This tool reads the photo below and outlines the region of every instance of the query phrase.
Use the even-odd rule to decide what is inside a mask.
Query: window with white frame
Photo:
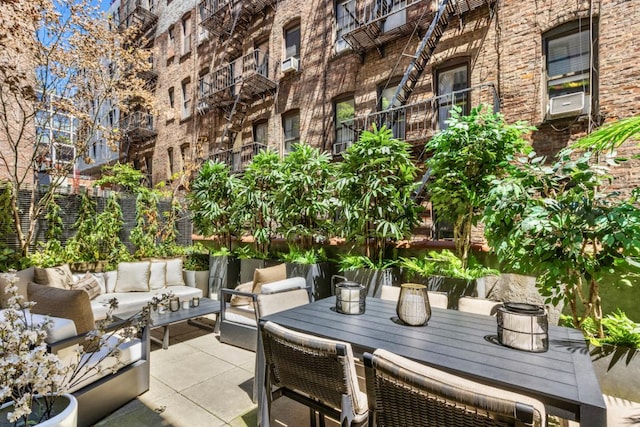
[[[399,79],[393,79],[387,86],[378,88],[379,103],[378,106],[379,111],[386,113],[382,114],[378,114],[377,123],[378,128],[382,127],[383,125],[392,130],[394,138],[400,139],[404,139],[406,127],[405,122],[405,109],[395,109],[400,106],[400,101],[396,99],[392,106],[392,101],[400,81]]]
[[[463,115],[470,112],[469,106],[468,91],[469,86],[468,71],[468,66],[465,62],[465,64],[441,69],[437,71],[438,118],[438,129],[443,130],[447,128],[446,120],[450,118],[450,112],[454,106],[461,107]]]
[[[284,149],[285,153],[291,152],[294,144],[299,143],[300,139],[300,115],[298,110],[294,111],[283,114],[282,118],[284,135]]]
[[[285,30],[284,36],[285,42],[285,58],[289,58],[294,57],[299,60],[300,56],[300,45],[301,37],[300,26],[299,24],[289,28]]]
[[[349,46],[342,36],[354,30],[356,25],[355,16],[355,8],[356,4],[355,0],[338,0],[335,2],[336,32],[336,37],[335,48],[337,53],[350,47]]]
[[[209,33],[207,29],[201,24],[206,19],[207,13],[206,9],[206,5],[204,1],[199,3],[198,10],[199,21],[198,30],[198,44],[208,39]]]
[[[334,101],[335,139],[333,150],[333,154],[339,154],[346,150],[355,140],[355,133],[353,120],[355,116],[355,102],[353,96],[350,96]]]
[[[592,79],[591,68],[597,66],[594,38],[587,23],[576,21],[555,28],[545,33],[543,38],[546,70],[546,89],[549,102],[549,113],[553,115],[564,112],[580,114],[588,110],[595,85]],[[554,100],[556,105],[560,107],[558,111],[554,111]]]
[[[184,119],[190,117],[191,99],[191,89],[190,91],[191,84],[189,80],[184,80],[181,85],[182,93],[183,104],[182,102],[182,118]]]
[[[182,55],[188,54],[191,50],[191,20],[190,16],[187,16],[182,19]]]
[[[261,121],[263,122],[258,122],[253,125],[253,141],[268,147],[268,121]]]
[[[175,53],[175,43],[176,45],[175,36],[175,25],[174,27],[173,25],[168,28],[167,33],[167,54],[166,52],[167,59],[174,57]]]

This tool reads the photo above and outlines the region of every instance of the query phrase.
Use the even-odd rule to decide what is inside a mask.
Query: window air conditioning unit
[[[590,107],[590,96],[585,94],[583,91],[564,95],[562,95],[550,98],[549,103],[549,118],[555,118],[588,114]]]
[[[285,59],[284,59],[281,64],[281,69],[283,73],[293,72],[294,71],[298,71],[299,69],[299,61],[297,58],[293,57],[289,57]]]

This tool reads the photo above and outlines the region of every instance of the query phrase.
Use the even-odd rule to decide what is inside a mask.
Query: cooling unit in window
[[[299,70],[299,61],[297,58],[293,57],[289,57],[285,59],[284,59],[281,64],[281,68],[283,73],[295,72]]]
[[[550,98],[549,103],[549,118],[557,118],[582,115],[584,114],[588,114],[590,106],[590,96],[582,92],[578,92],[564,95],[562,95]]]

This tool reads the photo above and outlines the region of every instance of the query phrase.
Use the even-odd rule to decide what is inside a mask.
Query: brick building
[[[214,158],[227,162],[239,172],[259,149],[266,146],[285,154],[296,141],[304,141],[332,152],[336,157],[372,123],[386,123],[397,136],[411,142],[419,159],[426,140],[442,126],[452,104],[468,109],[480,103],[488,103],[505,115],[508,121],[525,120],[538,128],[531,138],[537,152],[550,155],[606,121],[639,114],[640,48],[632,38],[640,32],[640,9],[633,0],[541,0],[533,3],[504,0],[312,0],[305,2],[290,0],[189,0],[124,0],[121,9],[122,23],[142,21],[145,34],[155,48],[153,77],[159,112],[155,117],[138,121],[141,129],[129,133],[128,155],[158,183],[182,168],[188,159]],[[619,172],[618,187],[640,185],[637,164],[629,161]],[[620,152],[636,152],[635,143],[628,143]]]

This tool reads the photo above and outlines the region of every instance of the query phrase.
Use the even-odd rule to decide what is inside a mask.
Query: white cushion
[[[122,262],[118,264],[116,285],[115,288],[115,292],[144,292],[149,291],[150,265],[150,261],[145,261],[141,262]]]
[[[103,272],[103,276],[105,281],[105,293],[110,293],[115,292],[115,288],[117,279],[117,270],[115,270],[111,271]]]
[[[95,278],[99,285],[101,290],[101,294],[107,293],[106,292],[106,282],[105,278],[104,273],[91,273]]]
[[[171,293],[173,296],[178,297],[182,300],[189,299],[196,297],[202,298],[204,293],[200,289],[184,285],[185,286],[173,286],[167,289],[167,288],[156,290],[151,291],[151,295],[147,298],[150,300],[152,295],[153,296]]]
[[[183,276],[183,259],[179,258],[174,259],[166,260],[166,286],[184,286],[185,284]]]
[[[253,306],[248,305],[238,306],[232,306],[227,303],[225,310],[225,315],[224,320],[227,321],[255,327],[256,325],[255,312]]]
[[[73,320],[62,318],[30,313],[30,310],[25,310],[27,322],[31,323],[35,322],[36,324],[43,323],[47,318],[51,324],[45,327],[47,334],[45,341],[50,344],[69,338],[73,337],[77,335],[77,331]],[[4,320],[4,310],[0,310],[0,320]]]
[[[270,294],[277,293],[290,290],[306,288],[306,282],[305,278],[301,277],[292,277],[286,279],[262,285],[261,290],[261,294]]]
[[[150,273],[149,286],[151,290],[164,288],[166,283],[166,277],[167,263],[164,261],[151,261]]]

